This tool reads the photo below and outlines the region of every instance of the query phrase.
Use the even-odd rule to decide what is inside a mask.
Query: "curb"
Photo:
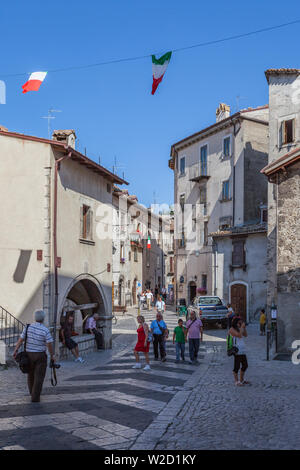
[[[134,443],[129,449],[132,450],[154,450],[157,445],[169,427],[173,422],[175,417],[179,414],[187,401],[191,393],[201,382],[205,376],[215,355],[215,351],[205,349],[205,362],[200,364],[197,369],[184,385],[182,390],[176,393],[166,406],[157,416],[152,422],[138,437]]]

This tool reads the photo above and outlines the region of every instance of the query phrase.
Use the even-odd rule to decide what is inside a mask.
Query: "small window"
[[[206,274],[202,274],[202,287],[203,289],[207,289],[207,276]]]
[[[136,248],[134,250],[134,262],[138,262],[138,252]]]
[[[266,208],[262,208],[261,211],[261,223],[267,223],[268,219],[268,210]]]
[[[90,206],[84,205],[82,205],[81,210],[81,238],[87,240],[92,240],[92,221],[93,213]]]
[[[230,157],[231,155],[231,140],[229,135],[228,137],[224,138],[223,141],[223,156],[226,157]]]
[[[283,145],[293,143],[295,139],[295,130],[294,132],[295,125],[295,121],[294,119],[290,119],[288,120],[282,121],[281,125],[280,126],[280,137],[279,135],[280,144]]]
[[[222,182],[222,201],[228,201],[230,199],[229,184],[229,180]]]
[[[180,160],[180,175],[184,175],[185,173],[185,157],[182,157]]]
[[[232,242],[232,265],[235,266],[244,266],[245,264],[245,253],[244,244],[245,244],[244,240],[237,240]]]
[[[120,245],[120,263],[123,263],[121,264],[125,263],[125,253],[124,242],[121,242]]]
[[[184,211],[185,200],[185,196],[183,193],[181,196],[180,194],[180,198],[179,201],[182,212]]]
[[[200,175],[203,176],[207,176],[207,145],[204,146],[200,148]]]
[[[107,183],[107,192],[110,193],[111,193],[111,184],[109,183]]]

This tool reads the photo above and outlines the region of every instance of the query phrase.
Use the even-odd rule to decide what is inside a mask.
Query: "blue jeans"
[[[190,359],[192,362],[197,360],[198,353],[200,344],[200,338],[196,339],[197,338],[189,338],[189,351]]]
[[[176,342],[176,361],[180,361],[180,355],[183,361],[184,360],[185,346],[185,344],[184,343],[180,343]]]

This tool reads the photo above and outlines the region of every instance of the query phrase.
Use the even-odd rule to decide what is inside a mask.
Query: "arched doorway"
[[[188,285],[188,303],[189,305],[192,304],[193,301],[196,296],[196,283],[194,281],[190,281]]]
[[[237,315],[241,316],[244,320],[246,323],[247,319],[247,287],[245,284],[237,283],[236,284],[232,284],[230,288],[230,302],[235,313]]]
[[[132,286],[132,301],[133,305],[136,305],[136,291],[137,283],[137,279],[135,279]]]
[[[94,313],[105,314],[106,310],[106,305],[103,293],[102,295],[100,284],[92,276],[88,277],[85,277],[74,279],[70,286],[65,296],[59,320],[62,325],[66,318],[71,313],[74,317],[74,322],[75,332],[82,333],[83,320]]]

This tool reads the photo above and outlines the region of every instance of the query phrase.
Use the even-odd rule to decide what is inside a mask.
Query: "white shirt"
[[[157,301],[156,303],[156,307],[159,308],[157,309],[162,311],[164,310],[165,302],[163,301]]]
[[[53,339],[51,335],[49,330],[42,323],[36,322],[28,326],[27,336],[26,349],[27,352],[45,352],[47,348],[47,343],[52,343]],[[26,326],[21,334],[21,338],[25,341]]]
[[[146,293],[147,300],[148,299],[150,298],[151,300],[153,298],[153,294],[150,292]]]

